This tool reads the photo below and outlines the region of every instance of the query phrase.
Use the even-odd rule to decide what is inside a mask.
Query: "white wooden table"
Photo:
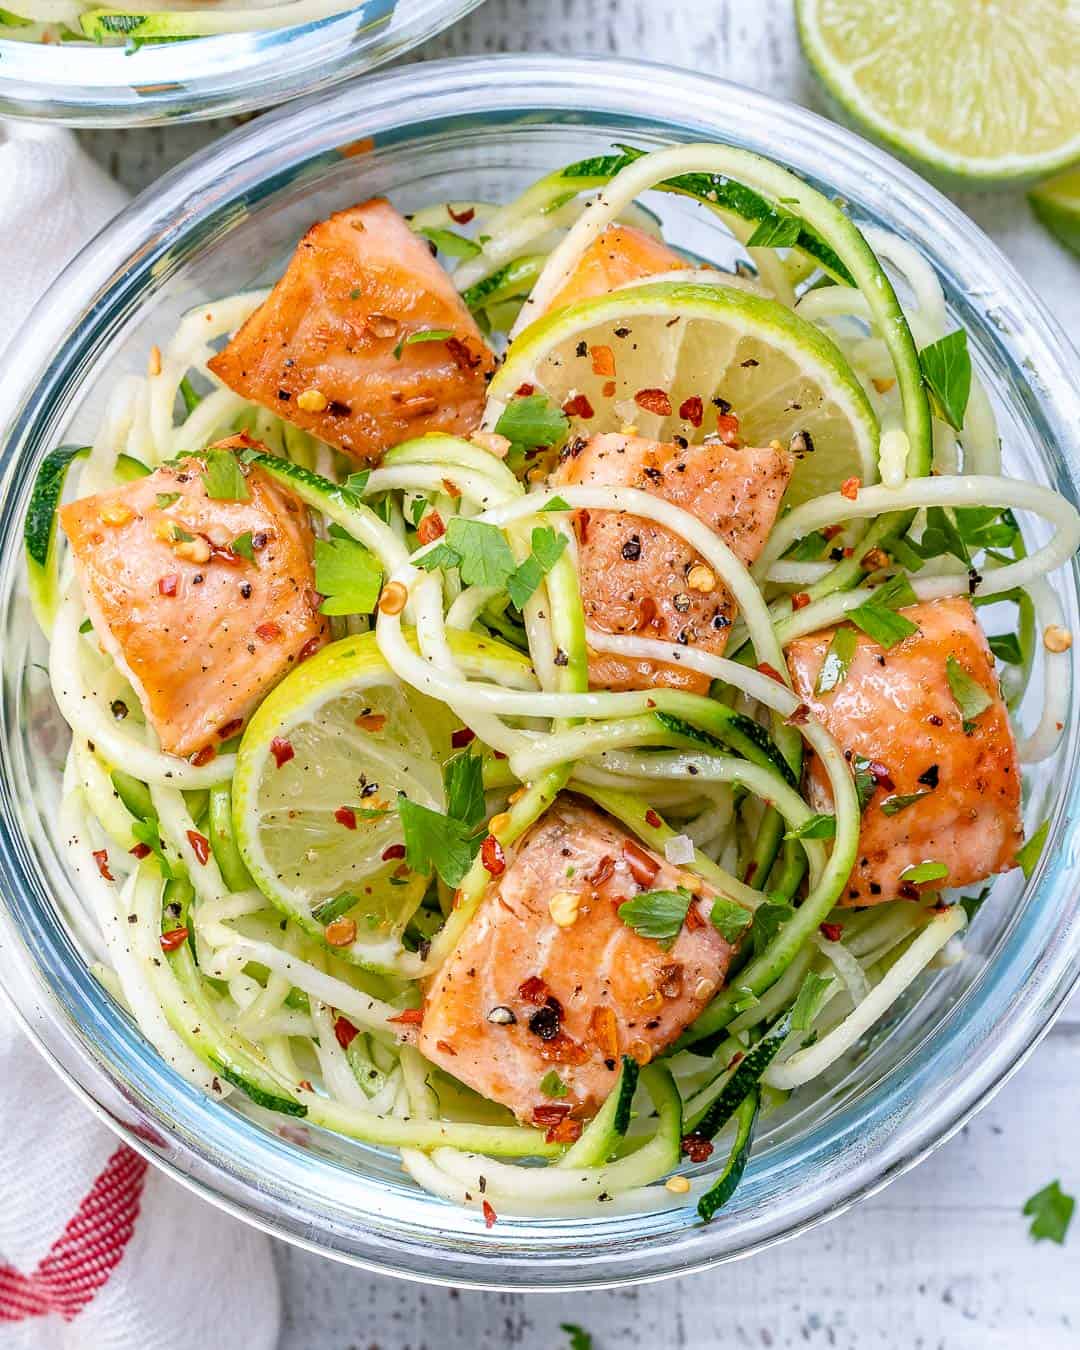
[[[1031,1243],[1020,1211],[1025,1198],[1056,1177],[1069,1192],[1080,1193],[1080,1004],[1075,1003],[1028,1064],[967,1128],[913,1173],[817,1232],[745,1263],[659,1285],[590,1295],[502,1295],[431,1289],[357,1272],[281,1245],[276,1248],[285,1302],[282,1350],[547,1350],[568,1344],[560,1322],[577,1322],[592,1332],[596,1349],[694,1347],[837,1347],[841,1350],[1073,1350],[1080,1346],[1080,1218],[1066,1247]],[[473,16],[423,49],[426,57],[517,50],[614,53],[683,65],[731,78],[803,104],[821,106],[797,49],[790,0],[489,0]],[[957,200],[1006,251],[1067,327],[1080,315],[1080,265],[1038,230],[1021,194],[967,196]],[[84,144],[127,185],[136,191],[233,124],[219,123],[125,132],[84,133]]]

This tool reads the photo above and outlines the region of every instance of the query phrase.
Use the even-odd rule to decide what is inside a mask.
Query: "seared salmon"
[[[494,359],[470,313],[424,239],[414,236],[403,217],[384,199],[375,199],[337,213],[312,227],[301,240],[285,272],[268,297],[208,366],[231,389],[359,459],[377,460],[386,448],[431,431],[468,436],[479,424]],[[415,341],[427,331],[446,335],[437,339]]]
[[[587,624],[608,633],[629,634],[697,647],[718,655],[724,650],[736,610],[730,594],[696,552],[668,530],[625,512],[577,512],[581,591]],[[793,467],[792,455],[780,448],[733,447],[718,441],[687,446],[616,434],[604,434],[570,443],[553,478],[559,484],[598,484],[636,487],[683,508],[710,527],[745,564],[757,558],[773,525]],[[607,689],[639,689],[661,684],[703,694],[708,689],[709,677],[678,666],[591,652],[589,664],[590,684]]]
[[[623,285],[652,276],[688,268],[690,264],[663,242],[635,227],[615,224],[607,227],[601,235],[589,245],[559,291],[550,303],[549,309],[554,310],[587,298],[605,294]]]
[[[887,651],[859,632],[853,661],[837,689],[817,696],[815,686],[833,630],[802,637],[788,646],[787,659],[796,692],[828,729],[872,793],[863,813],[858,857],[843,903],[859,907],[915,894],[901,874],[912,865],[936,860],[948,867],[948,878],[936,886],[966,886],[1013,867],[1024,835],[1020,812],[1020,771],[1013,734],[995,676],[993,657],[970,602],[961,598],[919,604],[899,611],[920,629]],[[966,726],[948,680],[947,660],[951,655],[993,702]],[[831,793],[819,762],[809,767],[809,788],[814,809],[831,810]]]
[[[485,1096],[507,1105],[523,1121],[552,1124],[552,1106],[578,1119],[591,1115],[613,1086],[621,1056],[628,1053],[644,1064],[670,1043],[703,1009],[723,980],[732,951],[707,918],[714,892],[640,845],[623,827],[592,807],[565,795],[524,836],[502,874],[494,880],[458,947],[435,976],[427,992],[418,1044],[426,1057]],[[672,889],[682,884],[698,892],[684,925],[669,950],[635,932],[618,915],[618,904],[646,890]],[[563,1081],[567,1095],[552,1099],[540,1086],[551,1070]],[[552,917],[565,907],[567,894],[577,900],[576,916],[564,927]]]
[[[305,507],[258,468],[246,468],[247,501],[210,499],[204,485],[202,460],[191,458],[119,487],[63,506],[59,518],[72,547],[77,575],[98,640],[129,677],[163,746],[171,754],[200,757],[236,733],[265,693],[300,660],[314,652],[327,638],[327,622],[319,613],[312,559],[314,542]],[[232,547],[238,540],[254,554],[253,562]]]

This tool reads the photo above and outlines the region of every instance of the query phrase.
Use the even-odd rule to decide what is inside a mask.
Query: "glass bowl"
[[[336,83],[400,56],[472,11],[482,0],[362,0],[349,10],[300,25],[143,46],[136,50],[80,44],[44,45],[0,39],[0,116],[47,120],[84,127],[114,127],[197,120],[257,110]]]
[[[1014,1070],[1043,1034],[1080,971],[1080,865],[1072,823],[1078,808],[1076,707],[1057,756],[1028,776],[1027,827],[1053,815],[1048,845],[1030,882],[1001,878],[972,928],[967,960],[935,973],[924,997],[910,999],[850,1058],[765,1123],[746,1176],[730,1205],[704,1227],[689,1207],[634,1216],[499,1221],[489,1233],[480,1218],[418,1191],[391,1154],[271,1118],[244,1103],[213,1104],[170,1070],[90,974],[64,917],[75,893],[55,840],[56,801],[66,730],[54,710],[22,579],[20,525],[37,465],[50,446],[86,437],[116,372],[143,369],[150,344],[164,341],[184,308],[272,277],[308,223],[373,193],[386,193],[405,210],[446,199],[508,197],[539,173],[626,140],[647,148],[698,138],[719,139],[776,157],[846,202],[854,218],[894,230],[917,246],[938,269],[952,314],[967,327],[977,366],[998,409],[1010,473],[1053,485],[1075,502],[1080,478],[1080,364],[1048,314],[992,244],[950,203],[884,153],[812,114],[742,88],[681,71],[622,61],[506,56],[410,66],[278,111],[216,144],[146,192],[76,259],[39,307],[5,376],[15,395],[0,477],[0,638],[4,649],[0,745],[0,976],[33,1037],[77,1090],[138,1149],[205,1196],[269,1231],[347,1261],[426,1280],[515,1288],[577,1287],[661,1277],[744,1255],[809,1227],[883,1185],[948,1136]],[[712,216],[684,198],[655,200],[669,238],[698,255],[723,256],[732,247]],[[1076,567],[1055,578],[1071,626],[1078,620]]]

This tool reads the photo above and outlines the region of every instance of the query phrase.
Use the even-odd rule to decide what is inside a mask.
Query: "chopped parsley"
[[[1026,880],[1030,878],[1042,853],[1048,833],[1050,822],[1049,817],[1038,828],[1035,832],[1025,843],[1016,854],[1016,862],[1020,865]]]
[[[131,827],[131,832],[137,843],[149,848],[156,859],[163,878],[168,881],[178,875],[166,856],[162,845],[160,824],[157,816],[149,816],[143,819],[133,820]]]
[[[211,449],[206,452],[206,466],[202,475],[207,497],[215,500],[250,501],[250,494],[240,465],[235,455],[228,451]]]
[[[165,493],[158,493],[155,498],[158,509],[165,510],[181,498],[181,493],[177,492],[169,492]]]
[[[253,535],[251,531],[247,531],[233,539],[230,546],[232,552],[254,563],[255,559],[253,544]]]
[[[992,697],[961,665],[951,653],[946,660],[946,677],[951,692],[960,712],[963,730],[966,736],[974,732],[976,719],[993,704]]]
[[[831,977],[822,976],[812,971],[807,971],[791,1011],[791,1030],[796,1031],[807,1031],[820,1009],[825,995],[833,981]]]
[[[753,921],[753,914],[743,906],[733,901],[718,896],[713,902],[712,908],[709,916],[714,928],[729,945],[736,943],[742,936]]]
[[[1073,1216],[1075,1204],[1074,1197],[1062,1191],[1059,1181],[1055,1180],[1027,1200],[1022,1211],[1023,1215],[1032,1219],[1029,1232],[1034,1241],[1049,1240],[1061,1245],[1064,1241]]]
[[[472,830],[485,819],[486,813],[482,774],[482,759],[466,750],[448,760],[443,771],[445,795],[448,815]]]
[[[569,431],[569,419],[552,400],[542,393],[535,393],[526,396],[513,398],[507,405],[496,424],[495,432],[511,441],[511,451],[527,451],[560,445]]]
[[[785,560],[800,561],[815,561],[820,560],[828,544],[824,534],[820,531],[813,531],[794,543],[783,555]]]
[[[661,890],[644,892],[619,905],[618,913],[623,922],[641,936],[657,941],[660,946],[666,949],[671,946],[681,929],[686,917],[692,897],[689,891],[679,887],[677,891]]]
[[[908,867],[901,872],[900,879],[913,885],[922,885],[939,881],[943,882],[948,878],[949,872],[947,865],[938,861],[926,861]]]
[[[962,896],[959,902],[964,910],[970,923],[976,913],[989,895],[991,889],[988,885],[982,889],[978,896]]]
[[[556,496],[540,509],[541,513],[548,512],[562,512],[572,510],[569,504],[560,496]]]
[[[999,635],[990,636],[988,640],[990,648],[996,658],[1008,664],[1019,665],[1023,663],[1023,654],[1018,635],[1014,633],[1008,633]]]
[[[860,812],[864,812],[874,793],[876,786],[876,780],[870,769],[871,761],[863,755],[855,755],[851,761]]]
[[[754,914],[751,934],[754,958],[758,957],[769,945],[786,922],[795,915],[794,907],[785,901],[775,901],[770,899],[761,905]]]
[[[439,251],[448,256],[466,259],[475,257],[482,251],[479,244],[466,237],[448,229],[433,227],[424,227],[416,231],[436,246]]]
[[[923,348],[919,353],[919,362],[924,382],[927,386],[936,415],[958,431],[962,431],[965,413],[970,392],[972,370],[966,332],[962,328]]]
[[[408,866],[416,872],[429,874],[434,870],[448,887],[456,888],[465,877],[480,846],[480,836],[473,837],[470,827],[461,821],[411,801],[403,795],[398,795],[397,806],[402,826]]]
[[[549,1098],[561,1098],[568,1095],[568,1088],[553,1068],[547,1072],[541,1080],[539,1085],[541,1093]]]
[[[567,545],[567,539],[550,527],[534,527],[531,536],[531,553],[511,574],[507,580],[507,588],[511,601],[518,610],[522,610],[545,576],[560,558]]]
[[[593,1343],[591,1334],[578,1325],[571,1323],[561,1323],[560,1328],[570,1336],[569,1350],[592,1350]]]
[[[444,329],[419,330],[410,334],[397,343],[393,350],[394,358],[400,361],[404,347],[435,341],[446,341],[454,336],[452,330]]]
[[[476,585],[503,590],[515,568],[514,558],[502,530],[491,524],[463,517],[455,517],[450,520],[445,537],[426,555],[416,559],[416,565],[424,569],[459,567],[463,584],[469,586]]]
[[[831,692],[845,679],[855,654],[857,643],[857,635],[854,627],[842,626],[836,629],[827,649],[823,663],[819,671],[815,691],[819,695]]]
[[[784,836],[785,840],[810,839],[818,839],[822,840],[835,838],[836,830],[836,817],[831,814],[823,814],[819,813],[810,816],[803,824],[786,832]]]
[[[363,494],[366,488],[371,473],[370,469],[363,469],[349,474],[345,480],[344,487],[359,496]]]
[[[371,613],[377,603],[383,575],[381,565],[373,553],[338,527],[332,525],[330,538],[326,540],[317,539],[314,546],[316,590],[325,597],[319,612],[329,616]]]
[[[895,794],[882,801],[880,809],[887,816],[891,817],[908,808],[925,797],[931,795],[929,791],[910,794]]]
[[[875,590],[867,601],[847,613],[845,617],[856,625],[874,641],[887,650],[918,631],[917,625],[895,611],[899,608],[917,603],[917,598],[906,576],[898,575]]]

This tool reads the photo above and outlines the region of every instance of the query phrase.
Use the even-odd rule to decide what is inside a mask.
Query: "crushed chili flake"
[[[382,851],[381,857],[383,861],[389,861],[397,859],[403,859],[406,855],[406,849],[404,844],[392,844]]]
[[[783,684],[784,682],[782,675],[771,665],[765,662],[760,662],[756,667],[757,671],[762,674],[773,680]]]
[[[358,1029],[346,1018],[339,1015],[334,1022],[334,1031],[337,1040],[342,1049],[347,1049],[355,1037],[359,1034]]]
[[[918,900],[920,897],[919,891],[915,885],[909,881],[902,881],[898,888],[898,894],[903,898],[910,900]]]
[[[143,843],[138,843],[129,850],[130,854],[139,860],[145,859],[151,852],[149,846]]]
[[[862,480],[858,477],[850,477],[841,484],[840,491],[841,495],[848,499],[853,501],[857,499]]]
[[[743,879],[746,884],[751,884],[752,880],[758,869],[758,864],[756,860],[751,860],[748,864]]]
[[[724,444],[732,446],[737,444],[739,436],[739,419],[728,413],[722,412],[717,415],[717,431]]]
[[[615,869],[615,859],[610,855],[604,855],[587,878],[588,884],[597,889],[606,883],[613,876]]]
[[[357,827],[355,811],[351,808],[343,805],[337,808],[333,813],[336,821],[345,828],[354,831]]]
[[[539,1048],[541,1059],[547,1062],[563,1064],[580,1065],[588,1060],[589,1052],[579,1043],[560,1029],[554,1036],[541,1040]]]
[[[231,720],[218,729],[217,736],[222,740],[227,740],[233,736],[240,730],[243,725],[243,719],[238,717]]]
[[[475,209],[471,206],[460,212],[456,212],[451,205],[447,205],[447,213],[456,224],[463,225],[470,223],[475,218]]]
[[[575,416],[587,420],[594,416],[594,410],[587,396],[581,393],[568,400],[562,405],[562,412],[568,416]]]
[[[277,623],[271,622],[267,622],[257,626],[255,630],[257,636],[264,641],[272,641],[276,640],[280,637],[282,632],[281,628]]]
[[[382,731],[386,724],[387,718],[385,714],[364,714],[357,716],[354,720],[357,727],[365,732],[376,733]]]
[[[515,391],[515,397],[527,397],[532,395],[535,391],[535,385],[526,382],[521,384]]]
[[[538,976],[531,976],[518,987],[518,995],[527,1002],[535,1004],[543,1004],[551,994],[550,990],[545,981]]]
[[[823,528],[822,533],[826,541],[830,541],[843,531],[843,526],[839,524],[834,524]]]
[[[534,1107],[532,1114],[533,1121],[536,1125],[549,1126],[557,1124],[570,1114],[571,1107],[570,1103],[544,1103]]]
[[[192,756],[190,761],[194,767],[200,767],[212,761],[216,756],[216,749],[211,745],[206,745]]]
[[[489,1229],[493,1227],[497,1220],[497,1214],[489,1202],[485,1199],[482,1203],[482,1211],[486,1227]]]
[[[545,1137],[546,1143],[571,1143],[580,1138],[582,1131],[582,1122],[566,1117],[548,1130]]]
[[[172,597],[176,596],[180,579],[179,574],[174,573],[161,576],[157,582],[159,595],[166,597]]]
[[[602,396],[606,398],[612,398],[615,394],[617,386],[615,380],[608,380],[604,382],[601,390]]]
[[[457,749],[463,748],[471,743],[475,738],[476,733],[468,727],[464,727],[456,730],[452,733],[451,740],[451,744],[452,748]]]
[[[209,840],[197,831],[189,830],[185,833],[190,845],[199,863],[204,866],[208,861],[210,854],[210,847]]]
[[[481,859],[484,869],[493,877],[501,875],[506,869],[505,856],[501,845],[494,835],[488,834],[481,845]]]
[[[598,1006],[593,1009],[590,1015],[590,1032],[603,1059],[608,1060],[615,1060],[618,1054],[618,1037],[616,1016],[612,1008],[607,1006]]]
[[[695,931],[705,926],[705,920],[696,904],[691,904],[688,908],[685,921],[685,925],[688,931]]]
[[[294,748],[288,740],[280,737],[274,737],[270,744],[270,749],[275,761],[276,767],[280,769],[283,765],[293,759],[295,755]]]
[[[457,1051],[450,1043],[443,1039],[436,1040],[436,1048],[445,1054],[456,1057]]]
[[[798,611],[808,606],[811,602],[811,598],[808,593],[801,592],[792,594],[791,599],[792,606],[794,611]]]
[[[612,347],[605,345],[597,345],[589,348],[589,353],[592,359],[592,369],[595,374],[602,377],[613,377],[616,372],[615,359]]]
[[[418,1025],[422,1023],[423,1017],[422,1010],[418,1008],[404,1009],[396,1015],[387,1019],[388,1023],[407,1025]]]
[[[704,413],[704,405],[702,399],[696,396],[690,396],[679,407],[679,417],[684,420],[689,421],[692,426],[698,428],[702,425]]]
[[[185,927],[178,927],[160,935],[159,942],[162,950],[167,953],[175,952],[189,939],[189,930]]]
[[[439,513],[433,510],[424,515],[419,524],[417,531],[418,540],[423,545],[429,544],[440,537],[445,533],[445,526]]]
[[[692,1133],[682,1137],[681,1144],[682,1151],[692,1162],[697,1163],[705,1161],[712,1155],[714,1148],[712,1143],[699,1134]]]
[[[788,725],[803,725],[807,723],[810,715],[810,709],[808,705],[801,702],[785,720]]]
[[[480,354],[474,353],[466,342],[457,337],[452,337],[445,340],[445,345],[455,364],[460,370],[472,370],[480,364],[482,358]]]
[[[107,850],[103,849],[94,851],[92,855],[97,866],[99,872],[103,878],[109,881],[115,880],[109,869]]]
[[[649,808],[645,814],[645,822],[653,828],[659,828],[662,824],[662,820],[655,810]]]
[[[650,388],[637,391],[634,396],[634,402],[645,411],[661,416],[669,416],[672,411],[671,401],[667,393],[661,389]]]
[[[655,879],[660,869],[659,864],[633,840],[625,840],[622,849],[623,856],[634,879],[641,887],[649,886]]]
[[[840,941],[843,933],[842,925],[834,923],[823,923],[819,924],[819,930],[823,936],[827,941],[834,942]]]

